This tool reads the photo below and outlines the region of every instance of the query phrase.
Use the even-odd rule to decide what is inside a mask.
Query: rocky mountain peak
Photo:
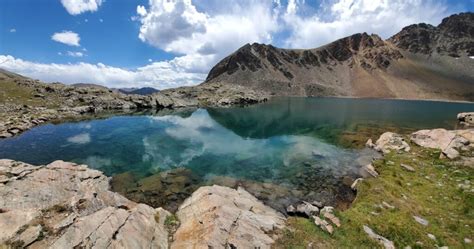
[[[437,27],[423,23],[411,25],[404,28],[398,33],[389,39],[388,41],[392,43],[398,47],[413,53],[430,54],[436,53],[442,55],[447,55],[453,57],[459,57],[463,55],[474,56],[474,13],[460,13],[444,18],[441,23]]]
[[[455,38],[462,38],[467,37],[474,38],[474,13],[461,13],[459,14],[455,14],[449,17],[443,19],[441,23],[438,27],[441,31]]]
[[[343,38],[319,48],[305,50],[299,49],[282,49],[269,45],[256,43],[244,45],[235,52],[222,60],[215,67],[211,69],[206,81],[210,81],[222,75],[231,75],[238,71],[256,72],[262,69],[270,69],[280,73],[289,80],[293,80],[294,76],[291,69],[295,67],[308,69],[314,67],[320,67],[323,65],[332,65],[344,62],[359,56],[365,57],[362,59],[352,60],[352,64],[356,61],[364,63],[366,69],[373,68],[385,68],[390,64],[390,60],[394,58],[399,58],[402,56],[386,46],[387,45],[379,36],[374,34],[370,35],[366,33],[359,33]]]

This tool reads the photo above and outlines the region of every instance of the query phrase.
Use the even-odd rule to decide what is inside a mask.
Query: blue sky
[[[338,38],[359,32],[376,33],[386,39],[405,26],[414,23],[425,22],[436,25],[445,17],[454,13],[474,10],[474,0],[447,1],[417,0],[283,0],[136,0],[1,0],[0,5],[0,67],[49,82],[58,81],[69,83],[96,83],[114,87],[152,86],[160,89],[200,83],[214,64],[233,51],[246,43],[256,42],[273,44],[280,47],[295,48],[306,48],[317,47]]]

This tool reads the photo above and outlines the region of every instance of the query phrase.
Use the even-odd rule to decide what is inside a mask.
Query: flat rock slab
[[[234,189],[215,185],[200,188],[180,206],[177,216],[181,223],[175,234],[171,248],[270,248],[273,243],[275,238],[271,235],[275,230],[283,228],[285,223],[285,217],[281,214],[269,207],[265,205],[242,188]]]
[[[411,141],[420,146],[428,148],[439,149],[443,152],[441,155],[452,159],[459,157],[460,153],[458,152],[461,150],[468,150],[473,147],[474,143],[474,129],[458,130],[434,129],[432,130],[421,130],[411,134]]]
[[[75,247],[86,248],[168,248],[168,233],[164,225],[166,218],[169,214],[166,210],[153,208],[147,205],[135,203],[116,193],[109,191],[108,178],[99,171],[90,169],[86,166],[61,161],[57,161],[45,166],[36,166],[10,160],[0,160],[0,174],[2,181],[0,185],[0,245],[3,244],[34,248],[71,248]]]

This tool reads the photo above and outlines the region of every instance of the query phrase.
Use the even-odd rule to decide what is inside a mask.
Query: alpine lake
[[[389,131],[407,134],[416,130],[438,128],[455,129],[457,124],[456,113],[474,110],[474,104],[424,101],[333,98],[277,98],[265,103],[244,107],[168,110],[140,113],[131,113],[57,123],[41,125],[16,137],[0,140],[0,157],[41,165],[57,160],[71,161],[80,164],[85,164],[110,176],[112,189],[135,201],[149,204],[155,207],[162,206],[172,211],[199,186],[216,184],[232,187],[241,186],[269,205],[281,210],[291,203],[302,200],[317,201],[344,208],[356,197],[350,186],[360,175],[360,168],[381,155],[363,146],[370,137],[375,141],[383,132]]]

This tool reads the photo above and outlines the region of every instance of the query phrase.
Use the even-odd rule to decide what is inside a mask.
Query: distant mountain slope
[[[438,27],[425,24],[410,25],[386,41],[376,35],[358,34],[343,38],[321,47],[313,49],[283,49],[261,44],[247,44],[221,61],[212,68],[204,84],[217,83],[246,86],[258,90],[263,90],[272,95],[317,96],[340,96],[427,99],[446,99],[474,101],[474,59],[469,58],[474,51],[473,13],[465,13],[445,18]]]
[[[86,83],[74,83],[76,84],[72,84],[70,85],[78,88],[94,88],[109,89],[106,87],[98,84]]]
[[[141,88],[122,88],[117,90],[119,91],[126,94],[131,94],[146,95],[150,95],[154,93],[159,92],[159,90],[151,87],[145,87]]]

